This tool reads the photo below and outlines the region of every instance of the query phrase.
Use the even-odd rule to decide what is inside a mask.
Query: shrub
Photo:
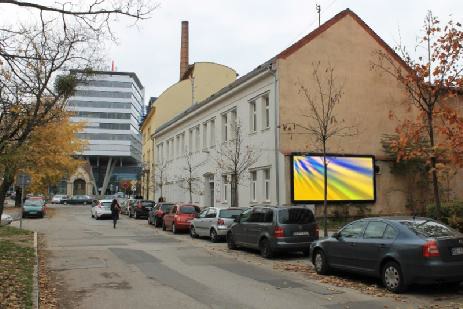
[[[463,233],[463,201],[452,201],[450,202],[442,203],[441,208],[441,221],[458,230]],[[426,213],[428,217],[437,218],[437,213],[435,205],[431,204],[432,205],[428,205]]]

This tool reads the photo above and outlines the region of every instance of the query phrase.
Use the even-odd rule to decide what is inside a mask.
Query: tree
[[[443,27],[440,26],[440,21],[429,11],[424,22],[423,35],[416,50],[425,50],[424,56],[411,57],[404,46],[398,46],[397,50],[401,55],[405,63],[398,62],[390,55],[382,51],[378,51],[378,62],[372,65],[395,78],[404,88],[408,96],[409,112],[417,112],[416,119],[399,119],[399,124],[396,129],[397,139],[392,141],[390,146],[397,154],[397,160],[411,160],[418,158],[425,160],[432,180],[434,202],[436,207],[437,217],[440,217],[441,202],[438,177],[440,168],[450,163],[459,166],[463,166],[463,119],[456,111],[451,102],[463,85],[463,44],[463,33],[461,24],[450,21]],[[415,144],[420,147],[409,148],[409,144]],[[390,117],[396,117],[392,112]]]
[[[153,182],[155,187],[155,191],[160,191],[160,197],[164,198],[163,190],[164,186],[168,181],[168,173],[169,163],[166,161],[162,161],[164,162],[159,162],[154,165],[154,177]]]
[[[283,130],[295,135],[297,129],[303,129],[299,133],[311,135],[316,143],[320,147],[323,158],[324,174],[324,196],[323,203],[324,225],[324,236],[328,236],[327,225],[327,206],[328,200],[327,196],[328,188],[327,168],[329,163],[327,159],[327,145],[330,139],[336,136],[347,136],[355,134],[353,126],[345,126],[342,121],[338,122],[336,118],[335,111],[336,107],[341,103],[343,92],[343,87],[337,83],[335,76],[335,69],[329,64],[323,69],[320,62],[311,64],[313,68],[312,75],[314,82],[314,89],[309,89],[299,81],[299,93],[303,98],[308,109],[301,114],[305,119],[304,123],[292,123],[283,125]]]
[[[183,172],[179,179],[179,187],[189,192],[189,202],[192,203],[193,201],[193,194],[201,193],[200,188],[199,190],[200,182],[199,178],[196,174],[198,168],[204,165],[205,161],[198,163],[194,163],[191,152],[187,151],[185,154],[185,164],[182,168]]]
[[[17,149],[15,153],[7,157],[5,156],[0,158],[0,170],[8,177],[12,177],[14,182],[14,177],[20,170],[31,176],[32,181],[29,188],[31,192],[40,193],[47,193],[48,187],[55,184],[66,175],[71,175],[83,162],[78,158],[74,156],[76,152],[82,151],[85,143],[75,135],[82,130],[83,124],[69,121],[70,114],[66,112],[61,112],[61,115],[55,121],[34,130],[27,142]],[[0,213],[2,213],[4,198],[0,202]]]
[[[99,66],[102,58],[99,51],[105,38],[115,38],[111,30],[112,18],[121,15],[137,20],[147,18],[154,7],[149,7],[142,1],[83,1],[73,4],[69,2],[56,3],[52,6],[42,5],[30,2],[0,0],[0,8],[10,5],[31,8],[30,23],[18,23],[0,28],[0,156],[4,161],[15,155],[30,139],[35,130],[57,120],[66,103],[66,101],[73,93],[78,81],[82,80],[94,68]],[[3,181],[0,187],[0,210],[3,209],[3,202],[8,189],[14,181],[14,170],[7,165],[3,172]],[[83,69],[83,74],[68,74],[69,69]]]
[[[248,174],[249,170],[258,160],[260,156],[256,149],[250,146],[245,144],[242,138],[242,131],[239,123],[234,123],[231,128],[231,139],[221,144],[218,148],[214,159],[216,162],[218,168],[223,175],[229,175],[231,178],[231,207],[238,207],[238,187],[244,176]]]

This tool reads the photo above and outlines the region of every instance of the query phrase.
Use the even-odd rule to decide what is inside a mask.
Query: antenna
[[[319,23],[319,27],[321,24],[321,6],[318,4],[316,4],[316,10],[318,15]]]

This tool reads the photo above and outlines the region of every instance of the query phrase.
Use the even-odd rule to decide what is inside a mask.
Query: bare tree
[[[81,1],[78,5],[65,2],[51,6],[40,5],[30,2],[0,0],[0,9],[8,5],[31,8],[38,16],[26,24],[17,23],[13,25],[0,27],[0,164],[3,181],[0,187],[0,216],[3,211],[4,199],[8,189],[14,181],[16,170],[9,165],[8,161],[28,140],[35,129],[56,121],[64,108],[67,98],[73,95],[77,83],[90,73],[92,68],[98,67],[102,61],[99,51],[104,38],[116,39],[111,31],[112,17],[123,15],[135,20],[147,18],[152,9],[141,1]],[[80,73],[69,74],[69,69],[80,69]]]
[[[238,207],[238,186],[241,182],[244,176],[248,174],[250,169],[257,161],[260,156],[257,150],[249,145],[245,145],[242,138],[242,132],[240,124],[237,123],[232,125],[231,135],[231,139],[223,143],[218,147],[216,155],[214,159],[221,173],[225,175],[229,175],[231,178],[231,207]]]
[[[155,191],[160,191],[160,197],[164,198],[164,194],[163,189],[166,184],[168,181],[168,172],[169,164],[166,160],[162,162],[156,163],[154,166],[154,175],[153,179]]]
[[[188,151],[184,155],[185,160],[184,162],[185,164],[182,169],[183,173],[178,177],[179,181],[179,187],[189,192],[189,202],[191,203],[193,200],[193,194],[200,194],[201,192],[199,187],[201,182],[198,175],[196,174],[198,169],[203,165],[204,165],[206,161],[200,162],[196,164],[192,158],[192,153]]]
[[[305,119],[304,123],[292,123],[283,125],[283,130],[294,134],[297,128],[303,129],[300,133],[312,136],[321,149],[323,158],[324,174],[324,195],[323,204],[324,226],[324,236],[327,236],[327,204],[328,200],[327,195],[328,180],[327,175],[327,168],[329,163],[327,159],[327,145],[330,139],[336,136],[347,136],[356,134],[354,126],[345,126],[342,121],[338,122],[335,115],[335,109],[341,102],[344,87],[336,82],[335,73],[335,69],[329,64],[324,68],[321,67],[321,62],[311,64],[313,68],[312,75],[315,82],[315,90],[310,90],[299,81],[299,93],[305,100],[307,110],[301,114]]]

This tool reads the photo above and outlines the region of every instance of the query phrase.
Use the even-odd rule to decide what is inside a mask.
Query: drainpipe
[[[277,81],[276,68],[273,68],[273,63],[271,63],[268,68],[270,73],[273,75],[274,79],[273,85],[274,87],[273,93],[274,97],[274,106],[275,110],[274,115],[274,136],[275,158],[275,174],[276,178],[275,182],[276,186],[276,201],[277,201],[276,205],[279,206],[280,204],[280,193],[279,160],[279,134],[278,130],[279,116],[279,109],[277,91]]]

